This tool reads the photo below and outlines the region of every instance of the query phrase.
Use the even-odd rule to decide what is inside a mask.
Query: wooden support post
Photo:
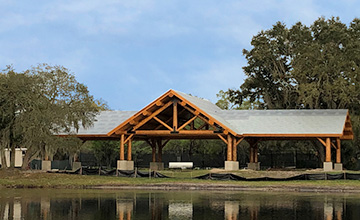
[[[128,146],[127,156],[127,160],[130,161],[132,160],[132,139],[129,139],[128,142],[127,146]]]
[[[162,141],[160,138],[158,141],[157,139],[158,151],[158,161],[156,162],[162,162]]]
[[[233,161],[237,161],[237,146],[236,142],[237,144],[236,138],[233,138],[233,142],[232,149],[233,147],[232,152],[232,157]]]
[[[125,160],[124,151],[124,145],[125,135],[123,134],[121,135],[120,144],[120,160]]]
[[[227,161],[232,161],[232,138],[230,134],[227,136]]]
[[[254,159],[254,163],[258,163],[258,147],[256,143],[254,146],[253,154],[254,153],[253,157]]]
[[[325,162],[331,162],[331,142],[330,138],[326,138],[326,146],[325,151],[326,149],[326,155]]]
[[[341,145],[340,138],[337,138],[336,140],[337,144],[336,153],[336,163],[341,163]]]
[[[154,139],[153,139],[149,142],[151,143],[152,151],[152,162],[156,162],[156,143]]]
[[[177,100],[174,100],[173,105],[173,130],[176,131],[178,130],[178,117],[177,104]]]
[[[254,163],[254,152],[253,154],[254,149],[252,145],[250,145],[250,150],[249,148],[250,153],[249,151],[250,156],[249,161],[250,163]]]

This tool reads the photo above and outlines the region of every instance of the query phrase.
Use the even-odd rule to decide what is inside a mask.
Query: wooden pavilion
[[[236,170],[240,168],[237,159],[237,146],[244,140],[250,144],[250,160],[247,168],[257,170],[261,168],[258,159],[258,148],[257,144],[261,141],[274,140],[317,140],[324,146],[325,153],[324,170],[342,170],[341,155],[341,140],[353,140],[353,133],[348,110],[224,110],[207,100],[199,98],[178,91],[170,90],[164,94],[138,112],[130,111],[104,111],[99,114],[92,128],[82,129],[72,134],[84,140],[96,140],[113,139],[120,140],[120,159],[117,166],[121,170],[134,170],[134,165],[132,158],[132,141],[137,140],[145,140],[152,148],[152,158],[151,169],[163,169],[162,156],[162,150],[170,139],[221,139],[227,146],[227,158],[225,162],[225,170]],[[334,168],[332,162],[331,151],[332,147],[336,149],[336,158]],[[125,155],[125,147],[127,147],[127,155]]]

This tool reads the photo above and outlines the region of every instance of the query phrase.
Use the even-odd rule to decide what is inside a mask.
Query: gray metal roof
[[[94,124],[90,127],[86,129],[82,127],[78,130],[77,135],[105,135],[113,129],[125,121],[137,112],[138,111],[103,111],[98,115],[96,116]]]
[[[223,110],[208,100],[189,95],[181,92],[175,91],[177,93],[190,102],[194,105],[208,114],[216,120],[225,126],[234,131],[236,131],[235,127],[226,120],[221,116],[221,113]]]
[[[335,134],[342,134],[347,114],[347,109],[333,110],[221,110],[219,107],[207,100],[203,99],[180,92],[174,91],[198,108],[205,112],[223,125],[240,135],[247,134]],[[97,116],[93,126],[86,129],[80,128],[77,135],[105,135],[132,116],[138,111],[103,111]]]
[[[237,133],[241,135],[244,134],[342,134],[347,114],[347,110],[342,109],[338,110],[334,109],[328,110],[308,110],[305,109],[301,110],[222,110],[219,114],[223,118],[230,123]]]

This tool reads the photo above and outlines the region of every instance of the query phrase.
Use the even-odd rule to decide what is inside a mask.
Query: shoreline
[[[279,185],[270,185],[272,184],[261,186],[254,186],[234,184],[228,182],[226,183],[179,183],[166,183],[144,184],[118,184],[110,185],[106,184],[73,186],[61,185],[35,186],[36,185],[5,185],[1,184],[0,187],[2,189],[83,189],[112,190],[138,190],[183,191],[206,191],[229,192],[233,191],[252,192],[287,192],[310,193],[360,193],[360,187],[344,186],[341,187],[337,186],[330,186],[300,185],[291,185],[294,183]]]
[[[292,192],[335,193],[360,193],[360,180],[299,180],[277,181],[272,180],[262,181],[224,180],[192,179],[193,173],[197,176],[208,173],[208,171],[194,171],[194,173],[184,172],[165,173],[172,178],[149,178],[143,177],[139,178],[125,177],[90,175],[75,175],[39,172],[19,171],[9,171],[0,171],[0,188],[5,189],[82,189],[127,190],[159,190],[170,191],[193,190],[225,192],[237,191],[270,192]],[[243,174],[250,178],[265,176],[269,176],[267,172],[259,171],[257,172],[247,172]],[[284,178],[294,174],[293,172],[272,172],[271,176]]]
[[[190,191],[194,190],[198,190],[205,191],[203,190],[218,191],[230,191],[267,192],[302,192],[306,193],[310,192],[317,193],[360,193],[360,188],[354,187],[347,187],[341,188],[325,186],[326,187],[306,186],[268,186],[256,187],[246,186],[227,184],[212,184],[173,184],[135,185],[117,185],[111,186],[105,185],[91,186],[87,186],[83,189],[91,189],[124,190],[154,190],[177,191],[186,190]]]

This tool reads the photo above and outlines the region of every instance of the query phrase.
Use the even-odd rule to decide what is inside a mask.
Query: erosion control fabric
[[[242,177],[232,174],[223,174],[209,173],[211,174],[207,174],[200,176],[194,178],[198,179],[217,180],[228,180],[249,181],[283,181],[304,180],[347,180],[345,179],[352,180],[360,180],[360,174],[343,173],[339,174],[329,174],[325,173],[315,174],[303,174],[290,177],[286,178],[276,178],[268,177],[250,178],[246,178]]]

